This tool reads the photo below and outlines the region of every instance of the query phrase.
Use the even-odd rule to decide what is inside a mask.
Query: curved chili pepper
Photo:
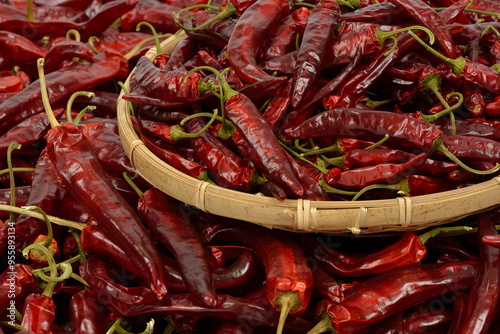
[[[444,308],[440,309],[434,310],[415,311],[408,315],[404,317],[402,329],[403,333],[414,334],[425,332],[426,333],[443,333],[447,331],[449,327],[452,317],[452,311],[448,308]]]
[[[102,333],[106,327],[105,319],[108,313],[105,306],[99,302],[95,293],[91,290],[84,290],[72,295],[69,308],[71,323],[71,332],[76,334],[95,333]]]
[[[300,314],[304,312],[310,300],[313,288],[313,276],[307,264],[303,251],[291,238],[281,231],[264,229],[255,225],[245,224],[235,221],[207,226],[203,232],[205,239],[209,242],[236,240],[250,246],[256,253],[258,258],[262,261],[266,271],[266,295],[273,308],[279,311],[289,306],[290,314]]]
[[[394,5],[389,1],[384,1],[384,2],[373,4],[363,7],[351,12],[344,13],[341,15],[341,19],[350,22],[365,22],[381,24],[394,24],[404,22],[408,20],[409,16],[405,10],[399,6]]]
[[[128,64],[122,56],[111,52],[105,51],[95,56],[92,63],[80,63],[70,67],[53,72],[47,75],[46,80],[49,92],[49,99],[52,104],[56,103],[69,96],[75,91],[86,90],[104,83],[112,79],[118,79],[125,76],[128,68]],[[4,133],[14,126],[30,116],[43,112],[43,104],[40,98],[40,88],[38,84],[33,84],[28,87],[17,94],[12,98],[0,104],[0,134]],[[78,76],[78,80],[73,79]]]
[[[405,310],[424,301],[448,292],[470,287],[473,283],[477,272],[477,263],[471,262],[454,262],[445,264],[418,265],[391,271],[362,282],[354,287],[344,291],[345,298],[340,304],[323,301],[318,304],[318,311],[324,314],[324,324],[328,324],[338,332],[350,334],[374,324],[379,320]],[[309,333],[320,333],[313,328]],[[392,301],[387,304],[387,300]]]
[[[30,117],[18,124],[14,126],[8,131],[0,137],[0,158],[6,157],[6,156],[9,145],[13,142],[19,143],[22,147],[28,146],[44,136],[50,128],[49,122],[45,114],[39,114]],[[58,118],[64,113],[64,109],[61,108],[54,110],[55,117]]]
[[[327,42],[335,27],[339,18],[340,10],[336,0],[325,0],[316,5],[312,11],[308,20],[304,34],[302,43],[300,47],[295,70],[293,74],[292,81],[293,90],[291,106],[295,109],[302,100],[305,94],[319,73],[324,54],[326,50]]]
[[[495,140],[500,140],[500,129],[494,127],[490,125],[477,122],[473,122],[468,120],[455,119],[455,127],[456,135],[474,136],[492,139]],[[437,121],[433,122],[444,134],[451,135],[452,133],[452,125],[450,120],[446,118],[441,117]]]
[[[235,28],[229,40],[227,52],[231,66],[237,73],[240,78],[245,82],[251,84],[261,81],[269,81],[281,84],[286,79],[271,76],[259,68],[256,58],[259,44],[261,45],[267,32],[289,11],[288,3],[278,0],[266,1],[262,0],[258,0],[243,13],[238,20]]]
[[[52,298],[44,295],[34,293],[27,296],[24,306],[23,313],[22,312],[23,317],[21,325],[28,330],[32,330],[38,334],[52,334],[52,327],[56,317],[55,310],[55,305]]]
[[[288,133],[292,138],[299,139],[305,139],[325,136],[334,137],[355,137],[367,140],[378,140],[386,134],[390,134],[387,143],[406,150],[417,150],[423,152],[429,152],[431,149],[435,140],[442,136],[442,132],[433,125],[423,121],[408,117],[404,115],[394,113],[378,111],[343,108],[337,108],[322,113],[309,119],[300,125],[293,129],[289,129]]]
[[[48,50],[44,57],[45,61],[45,66],[47,73],[49,73],[57,70],[63,61],[76,57],[87,60],[92,60],[95,55],[93,51],[84,43],[72,40],[68,40],[66,41],[62,41],[55,44]]]
[[[34,43],[30,40],[22,35],[4,30],[0,31],[0,45],[2,49],[10,57],[0,57],[0,68],[6,70],[10,70],[15,66],[23,66],[23,70],[27,71],[31,74],[37,73],[30,68],[35,64],[37,59],[44,56],[44,52]]]
[[[185,282],[192,294],[206,306],[213,307],[217,306],[217,297],[213,285],[208,262],[208,254],[204,243],[200,234],[194,227],[188,216],[186,211],[182,209],[182,204],[154,187],[144,192],[139,201],[137,208],[142,220],[160,241],[164,245],[174,254],[179,264],[181,273]]]
[[[468,307],[466,317],[459,326],[457,333],[486,333],[493,319],[500,295],[500,248],[481,243],[480,250],[480,263],[478,271],[478,276],[471,289],[468,299]],[[478,232],[480,240],[487,235],[497,236],[498,233],[492,220],[486,214],[481,214],[479,218],[479,230]]]
[[[213,173],[217,176],[221,186],[227,186],[248,191],[250,190],[256,177],[255,170],[236,154],[230,150],[221,142],[208,131],[204,131],[199,137],[189,139],[189,143],[196,153],[201,162]],[[202,130],[207,123],[200,118],[195,118],[188,121],[186,125],[187,132],[192,133],[196,133]]]
[[[200,29],[193,31],[187,30],[186,32],[188,36],[202,43],[210,45],[214,48],[219,49],[223,49],[227,44],[233,32],[237,22],[229,18],[224,18]],[[195,28],[215,17],[217,15],[206,11],[201,10],[195,12],[191,15],[184,18],[184,25],[188,28]]]
[[[0,76],[0,93],[16,93],[22,90],[23,86],[23,83],[21,79],[17,77],[10,74],[11,75],[5,76]]]
[[[378,274],[410,266],[418,263],[424,258],[427,253],[426,248],[420,241],[419,237],[414,232],[405,232],[398,241],[377,252],[371,254],[359,256],[345,254],[325,246],[323,241],[319,238],[315,239],[306,235],[300,235],[298,239],[306,254],[317,260],[319,267],[332,275],[336,275],[346,277],[359,277],[371,274]]]
[[[71,123],[66,123],[65,125],[56,127],[51,130],[47,139],[47,149],[50,159],[54,165],[61,180],[73,197],[79,201],[86,211],[103,224],[104,229],[123,247],[126,253],[132,260],[147,283],[158,296],[166,294],[167,289],[164,282],[164,270],[158,262],[158,252],[144,226],[133,209],[107,180],[103,170],[92,150],[91,145],[78,128]]]
[[[494,140],[486,138],[472,136],[452,135],[448,135],[443,138],[443,143],[452,154],[458,157],[463,158],[479,159],[488,160],[492,162],[500,162],[500,143]]]
[[[267,60],[287,54],[295,50],[296,34],[303,34],[306,28],[307,23],[310,16],[310,11],[305,7],[300,7],[286,16],[276,25],[270,30],[263,43],[264,58]]]
[[[10,314],[12,301],[14,300],[16,305],[22,305],[28,295],[35,293],[38,289],[35,277],[32,273],[31,268],[24,264],[18,264],[9,263],[9,267],[0,275],[0,306],[3,311],[8,309]],[[11,320],[9,315],[10,320],[15,321],[15,316]],[[12,253],[8,250],[8,254]]]
[[[329,274],[319,267],[315,267],[317,268],[312,268],[314,279],[314,285],[313,296],[319,298],[328,300],[332,302],[341,302],[344,298],[342,289],[338,282]]]

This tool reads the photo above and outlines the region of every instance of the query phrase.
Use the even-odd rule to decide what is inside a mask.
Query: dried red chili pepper
[[[201,24],[213,19],[218,15],[205,11],[201,10],[193,13],[189,16],[185,16],[183,24],[187,28],[196,28],[196,30],[186,30],[187,35],[193,39],[217,49],[223,49],[227,44],[233,32],[236,22],[229,18],[222,19],[200,28]]]
[[[85,63],[77,64],[72,67],[53,72],[47,75],[47,83],[49,91],[50,103],[56,103],[69,96],[75,91],[85,90],[104,83],[112,79],[119,79],[126,75],[128,64],[122,56],[111,52],[105,51],[95,56],[92,63]],[[32,84],[28,87],[0,105],[0,120],[2,124],[0,127],[0,134],[3,134],[11,128],[25,119],[39,113],[43,112],[43,104],[40,98],[40,90],[39,85]],[[80,80],[73,80],[76,76]]]
[[[23,313],[22,312],[23,317],[21,325],[28,330],[32,330],[38,334],[52,334],[52,327],[55,320],[55,304],[52,297],[33,293],[27,296],[24,306]]]
[[[317,260],[319,267],[334,276],[353,277],[359,277],[371,274],[378,274],[419,263],[423,259],[427,253],[426,248],[421,242],[418,236],[412,232],[405,232],[398,241],[377,252],[368,255],[364,254],[359,256],[346,254],[325,246],[323,241],[319,238],[315,239],[306,235],[300,235],[298,238],[306,254]]]
[[[293,90],[291,106],[295,109],[301,101],[319,73],[321,66],[322,60],[326,50],[327,42],[339,20],[340,10],[336,0],[325,0],[316,5],[309,17],[299,51],[296,68],[293,74],[292,81]]]
[[[203,232],[205,239],[209,242],[236,240],[250,246],[256,253],[258,258],[262,261],[266,271],[266,295],[273,308],[281,313],[280,327],[283,325],[283,316],[300,314],[304,312],[310,300],[313,288],[313,276],[309,268],[303,251],[296,243],[283,232],[275,230],[270,230],[249,224],[244,224],[236,221],[232,221],[205,227]]]
[[[8,310],[13,317],[8,316],[10,320],[15,320],[14,311],[13,307],[10,305],[14,304],[14,308],[18,305],[22,305],[24,302],[27,296],[37,291],[38,289],[36,280],[30,268],[27,265],[16,263],[17,264],[9,263],[9,267],[0,275],[0,306],[3,311]],[[6,254],[11,254],[12,250],[8,250]]]
[[[480,247],[480,262],[477,277],[472,287],[468,297],[468,306],[466,316],[458,327],[457,333],[486,333],[493,319],[500,295],[500,249],[497,247],[490,246],[481,242]],[[479,218],[479,228],[478,232],[480,240],[487,235],[497,236],[498,233],[492,220],[486,214],[481,214]]]
[[[15,66],[22,66],[22,69],[32,74],[36,73],[29,68],[36,63],[37,59],[44,56],[44,52],[34,43],[30,40],[22,35],[4,30],[0,31],[0,45],[4,51],[10,57],[0,57],[0,69],[5,70],[10,70]]]
[[[423,330],[426,333],[443,333],[448,330],[452,316],[452,312],[449,308],[433,309],[429,310],[427,309],[419,310],[417,305],[417,310],[415,310],[410,314],[404,317],[402,325],[402,329],[404,333],[413,334],[422,333]]]
[[[409,16],[404,9],[391,3],[390,1],[384,1],[380,3],[373,4],[363,7],[351,12],[344,13],[341,15],[341,19],[350,22],[365,22],[381,24],[394,24],[404,22],[409,20]]]
[[[84,290],[72,295],[69,307],[72,333],[78,334],[91,333],[100,333],[104,331],[106,327],[105,319],[108,313],[105,306],[99,302],[95,293],[91,290]]]
[[[55,44],[48,50],[44,57],[45,61],[45,65],[47,73],[49,73],[58,70],[63,61],[70,59],[74,57],[91,61],[95,55],[94,53],[85,43],[77,41],[71,40],[65,40],[67,41],[62,41]]]
[[[201,236],[190,220],[186,211],[181,208],[183,204],[168,196],[156,188],[152,188],[143,193],[137,207],[142,220],[159,240],[165,246],[173,253],[179,263],[181,274],[186,284],[193,295],[206,306],[213,307],[217,306],[217,296],[213,287],[212,278],[210,271],[207,249]]]
[[[323,321],[309,332],[310,334],[323,332],[325,330],[334,328],[339,332],[346,333],[354,333],[375,323],[379,320],[405,310],[410,307],[447,292],[469,287],[473,284],[477,271],[477,263],[471,262],[454,262],[445,264],[418,265],[395,270],[386,273],[367,280],[350,289],[344,291],[345,298],[340,304],[323,301],[318,304],[318,313],[322,314]],[[392,300],[388,304],[387,300]]]
[[[319,298],[328,300],[332,302],[341,302],[344,298],[342,289],[338,282],[329,274],[319,267],[311,269],[313,273],[314,281],[314,285],[313,296]]]
[[[274,77],[259,68],[256,58],[257,56],[258,46],[262,44],[267,33],[283,16],[288,14],[289,8],[288,3],[278,0],[268,1],[258,0],[246,10],[238,20],[235,28],[228,43],[227,53],[231,66],[242,80],[247,83],[252,84],[261,81],[270,81],[280,84],[284,82],[285,78]]]

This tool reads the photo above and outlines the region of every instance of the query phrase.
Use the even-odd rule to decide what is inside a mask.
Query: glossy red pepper
[[[38,334],[52,334],[52,327],[56,317],[55,310],[55,305],[52,298],[44,295],[34,293],[27,296],[22,314],[23,317],[21,325],[28,330],[32,330]]]
[[[32,68],[36,63],[37,59],[44,56],[44,52],[32,41],[20,34],[18,34],[4,30],[0,31],[0,45],[9,57],[0,57],[0,69],[5,70],[11,70],[15,66],[22,66],[22,70],[27,71],[31,74],[37,73]]]
[[[468,306],[466,316],[462,321],[458,327],[457,333],[487,333],[491,323],[495,314],[495,310],[498,306],[498,301],[500,297],[500,248],[481,243],[480,246],[480,263],[477,277],[470,291],[468,298]],[[498,234],[493,221],[487,215],[483,214],[479,218],[479,228],[478,232],[480,240],[487,235],[497,236]]]
[[[328,40],[333,33],[335,27],[339,20],[340,10],[336,0],[325,0],[316,5],[312,11],[308,20],[299,51],[296,67],[293,75],[292,82],[293,90],[291,107],[296,108],[305,96],[306,93],[319,73],[322,61],[325,54]]]
[[[391,271],[367,280],[350,289],[344,291],[345,298],[340,304],[323,301],[318,304],[318,313],[324,313],[324,322],[339,332],[348,334],[356,332],[371,325],[384,318],[405,310],[426,300],[439,296],[444,293],[470,287],[473,283],[477,272],[477,263],[471,262],[454,262],[445,264],[417,265]],[[309,333],[320,333],[313,329]],[[392,301],[387,304],[387,300]]]
[[[95,55],[94,53],[85,43],[72,40],[68,40],[66,41],[62,41],[55,44],[48,50],[44,57],[45,61],[45,65],[46,73],[49,73],[58,70],[64,61],[70,59],[74,57],[91,61]]]
[[[35,277],[32,273],[31,268],[24,264],[9,263],[9,267],[0,275],[0,306],[3,311],[8,309],[9,313],[9,320],[15,321],[15,313],[13,308],[18,307],[23,304],[27,296],[37,291],[38,289]],[[8,250],[7,254],[12,254],[12,250]]]
[[[306,254],[314,258],[318,262],[318,266],[333,276],[354,277],[359,277],[372,274],[378,274],[410,266],[418,263],[424,258],[427,253],[426,247],[421,242],[418,236],[412,232],[407,232],[402,234],[399,240],[377,252],[371,254],[355,255],[346,254],[327,246],[321,238],[314,238],[304,235],[299,236],[298,238]]]
[[[257,58],[258,47],[264,40],[266,33],[285,15],[287,15],[289,10],[288,3],[278,0],[266,1],[262,0],[258,0],[246,10],[238,20],[235,28],[229,40],[227,52],[231,66],[237,73],[240,78],[245,82],[251,84],[261,81],[267,81],[276,82],[281,84],[285,79],[271,76],[257,66]]]
[[[95,333],[102,333],[106,328],[106,324],[105,319],[108,313],[106,307],[99,302],[95,293],[91,290],[84,290],[72,295],[69,307],[69,311],[71,323],[71,332],[76,334]]]

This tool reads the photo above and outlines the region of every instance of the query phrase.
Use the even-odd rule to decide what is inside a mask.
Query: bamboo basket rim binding
[[[129,103],[120,97],[125,93],[121,91],[117,106],[117,115],[121,142],[132,164],[138,173],[153,185],[170,196],[200,210],[225,217],[246,221],[267,227],[299,232],[352,233],[371,233],[389,231],[405,231],[423,229],[431,226],[445,224],[473,214],[488,210],[500,204],[500,177],[495,177],[488,181],[464,188],[428,195],[377,200],[343,201],[318,201],[285,199],[281,201],[274,198],[257,195],[224,188],[191,177],[177,170],[154,155],[143,143],[133,128],[130,116]],[[162,47],[165,52],[171,52],[179,41],[187,36],[182,32],[169,38],[162,42]],[[153,48],[145,55],[154,60],[157,51]],[[129,88],[129,76],[124,87]]]

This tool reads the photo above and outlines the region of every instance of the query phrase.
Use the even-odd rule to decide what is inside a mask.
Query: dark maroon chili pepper
[[[367,328],[369,334],[399,334],[404,333],[402,328],[403,324],[404,312],[399,312],[394,315],[383,319],[377,322],[371,326]]]
[[[262,44],[267,33],[283,16],[288,14],[289,8],[288,3],[277,0],[268,1],[258,0],[246,10],[238,20],[235,28],[228,43],[227,53],[232,67],[243,81],[249,84],[255,83],[259,81],[269,81],[281,84],[286,79],[281,77],[274,77],[259,68],[256,58],[258,51],[258,46]]]
[[[409,16],[404,9],[399,6],[397,6],[388,1],[385,1],[378,4],[373,4],[363,7],[351,12],[343,13],[341,16],[341,20],[344,20],[348,22],[364,22],[382,24],[394,24],[404,22],[409,20]]]
[[[44,56],[44,53],[37,45],[27,38],[21,35],[11,32],[3,30],[4,31],[0,31],[0,45],[5,54],[9,54],[8,58],[4,56],[0,58],[0,69],[5,70],[10,70],[15,66],[22,66],[22,70],[27,72],[33,75],[37,73],[30,68],[36,63],[37,59]]]
[[[407,12],[410,17],[419,22],[433,32],[442,51],[447,57],[456,58],[455,46],[449,32],[445,27],[445,20],[427,4],[417,0],[388,0],[393,4],[402,8]]]
[[[307,23],[310,16],[310,11],[305,7],[300,7],[286,16],[275,26],[270,30],[268,35],[264,41],[263,49],[264,51],[264,58],[267,60],[284,55],[296,50],[296,43],[295,43],[297,34],[303,34],[306,28]]]
[[[336,0],[325,0],[316,5],[312,11],[308,20],[297,59],[296,69],[293,74],[292,81],[293,90],[291,107],[296,108],[303,99],[306,93],[319,73],[322,61],[325,54],[327,43],[339,19],[340,9]]]
[[[427,249],[432,249],[438,251],[443,254],[451,254],[456,256],[460,259],[464,261],[479,261],[479,258],[473,254],[456,239],[458,238],[450,237],[442,237],[438,238],[433,238],[429,240],[426,244]]]
[[[211,45],[214,49],[222,50],[227,44],[236,24],[235,20],[229,18],[225,18],[212,23],[200,29],[199,28],[200,25],[212,19],[218,15],[203,10],[199,10],[184,18],[184,26],[188,28],[198,28],[194,31],[188,30],[186,31],[187,35],[196,40],[207,45]]]
[[[24,315],[20,326],[40,334],[48,334],[52,333],[52,327],[56,317],[54,300],[49,296],[32,293],[26,298],[22,315]]]
[[[500,163],[500,143],[491,139],[473,136],[451,135],[443,137],[443,143],[452,154],[460,158],[481,159],[497,163]]]
[[[45,114],[39,114],[30,117],[10,129],[10,130],[0,137],[0,157],[5,157],[9,146],[13,141],[19,144],[23,147],[27,147],[45,135],[51,126]],[[64,113],[64,109],[61,108],[54,110],[55,117],[58,118]]]
[[[124,172],[135,176],[134,182],[142,188],[150,188],[151,186],[146,180],[136,173],[132,165],[121,144],[118,128],[118,124],[109,123],[108,125],[91,123],[83,125],[80,128],[83,135],[87,138],[90,143],[95,155],[103,168],[111,171],[121,177]]]
[[[53,72],[47,75],[46,80],[49,92],[49,98],[51,103],[56,103],[69,96],[74,92],[91,88],[107,82],[112,79],[120,79],[126,76],[128,64],[124,58],[120,55],[106,51],[95,56],[92,63],[85,63],[77,64],[72,67]],[[0,121],[2,125],[0,128],[0,134],[3,134],[15,125],[27,118],[39,113],[43,112],[43,104],[40,98],[40,87],[37,81],[28,87],[0,105]],[[80,80],[73,80],[76,76]]]
[[[183,207],[184,204],[168,196],[156,188],[151,188],[142,195],[137,207],[140,216],[142,220],[160,242],[170,250],[178,261],[181,274],[186,284],[193,295],[206,306],[213,307],[217,306],[217,296],[213,287],[212,279],[209,266],[208,253],[202,237],[190,220],[187,212]]]
[[[468,120],[455,119],[455,125],[456,135],[474,136],[498,140],[500,139],[500,129],[494,127],[489,125],[476,122],[472,122]],[[437,121],[433,122],[444,134],[448,135],[452,135],[452,126],[451,121],[447,118],[440,117]]]
[[[183,119],[190,115],[182,109],[175,109],[171,110],[158,107],[154,106],[142,105],[138,107],[139,111],[138,113],[141,120],[144,121],[148,120],[170,124],[177,124]]]
[[[266,295],[273,308],[279,311],[292,314],[300,314],[304,312],[311,297],[313,286],[313,276],[306,263],[305,255],[295,241],[280,231],[270,230],[253,225],[240,223],[236,221],[230,221],[206,227],[203,232],[204,236],[208,242],[236,240],[250,246],[256,253],[258,258],[262,261],[266,271]]]
[[[456,334],[461,324],[465,318],[467,313],[468,304],[467,300],[468,296],[468,291],[465,292],[457,293],[454,298],[453,303],[453,312],[451,321],[447,333],[452,334]]]
[[[427,253],[426,247],[421,242],[418,236],[412,232],[405,232],[398,241],[373,254],[353,255],[345,254],[324,245],[324,242],[319,238],[315,239],[306,235],[299,235],[298,239],[306,254],[312,257],[318,262],[318,266],[330,274],[335,276],[352,277],[359,277],[374,274],[378,274],[410,266],[418,263],[424,258]]]
[[[403,322],[403,328],[402,326],[403,333],[414,334],[422,333],[437,334],[443,333],[448,330],[452,317],[452,310],[448,308],[441,308],[443,309],[425,310],[419,311],[418,309],[410,314],[404,317]]]
[[[285,85],[281,86],[274,96],[264,112],[263,115],[266,120],[271,127],[275,133],[280,128],[287,111],[291,104],[292,92],[292,83],[291,78]]]
[[[47,73],[49,73],[58,70],[63,61],[70,59],[74,57],[91,61],[95,55],[94,53],[85,43],[72,40],[68,40],[66,41],[62,41],[55,44],[48,50],[44,57],[45,61],[45,65]]]
[[[69,307],[69,311],[71,323],[71,332],[76,334],[95,333],[102,333],[106,327],[105,317],[106,319],[108,313],[105,306],[99,302],[95,293],[91,290],[84,290],[72,295]]]
[[[141,129],[146,136],[161,139],[171,144],[175,143],[170,139],[171,131],[171,127],[163,122],[147,120],[148,119],[136,119],[135,116],[131,116],[135,119],[133,122],[141,122]],[[188,115],[186,113],[186,118]]]
[[[155,27],[158,32],[167,33],[175,33],[179,28],[174,21],[172,16],[172,12],[177,12],[185,6],[187,5],[183,3],[171,4],[167,4],[159,2],[150,2],[137,5],[136,7],[124,13],[121,16],[122,27],[123,31],[133,31],[140,22],[146,21]]]
[[[429,152],[431,149],[435,140],[442,136],[442,132],[433,125],[418,119],[408,117],[404,115],[389,112],[351,109],[347,108],[337,108],[322,113],[309,119],[294,129],[289,129],[288,133],[292,138],[299,139],[304,139],[329,136],[330,137],[354,137],[366,140],[379,140],[385,136],[385,134],[390,134],[387,143],[406,150],[417,150],[423,152]]]
[[[94,45],[98,51],[103,51],[101,50],[108,49],[113,50],[118,53],[125,55],[137,46],[138,44],[151,37],[151,34],[144,33],[142,32],[131,31],[127,32],[119,32],[112,34],[100,36],[98,41],[94,41]],[[144,55],[147,50],[154,46],[154,41],[151,41],[133,55],[131,59],[133,59]]]
[[[15,303],[14,307],[18,307],[23,304],[27,296],[37,291],[38,289],[35,277],[32,273],[31,268],[24,264],[11,264],[7,268],[0,276],[0,306],[3,311],[9,310],[9,314],[15,315],[11,305]],[[12,250],[8,250],[6,254],[11,254]],[[11,317],[14,322],[15,317]]]
[[[176,146],[169,145],[164,141],[160,139],[156,140],[148,138],[145,134],[141,124],[136,117],[132,117],[133,126],[140,135],[141,140],[143,141],[148,149],[160,159],[182,172],[190,176],[201,180],[205,180],[208,178],[206,168],[200,164],[191,160],[180,154],[178,150],[176,150]]]
[[[139,60],[134,73],[136,82],[141,89],[149,96],[156,98],[175,101],[180,100],[189,102],[198,100],[200,97],[201,84],[204,84],[199,73],[189,77],[187,83],[182,83],[188,71],[182,70],[168,71],[159,69],[151,62],[149,58],[143,56]]]
[[[449,172],[446,176],[447,179],[453,182],[458,183],[464,183],[472,180],[477,179],[477,175],[466,170],[461,168],[458,168]],[[477,159],[466,159],[468,165],[478,170],[488,170],[494,168],[495,164],[489,160]]]
[[[314,280],[314,284],[313,295],[314,297],[328,300],[332,302],[341,302],[344,298],[342,289],[338,282],[329,274],[319,267],[311,268],[313,274]]]
[[[34,0],[32,4],[39,5],[51,7],[52,6],[64,6],[73,8],[84,9],[90,5],[91,5],[92,1],[93,0]]]
[[[323,301],[318,304],[318,313],[322,313],[323,319],[319,325],[327,326],[343,333],[350,334],[369,326],[384,318],[405,310],[424,301],[441,295],[448,292],[463,289],[472,286],[477,272],[477,262],[454,262],[442,265],[440,264],[420,265],[413,266],[391,271],[367,280],[350,289],[344,291],[345,298],[340,304]],[[317,329],[312,329],[309,334],[321,333]],[[388,304],[387,300],[392,300]]]
[[[500,248],[487,245],[481,242],[480,247],[480,262],[477,277],[471,289],[468,299],[468,307],[466,317],[459,326],[457,333],[487,333],[498,305],[498,301],[500,297]],[[486,235],[493,236],[497,236],[498,234],[493,221],[485,214],[481,214],[479,218],[479,230],[478,232],[480,240]]]
[[[48,156],[47,151],[43,150],[38,159],[33,177],[34,184],[31,188],[29,197],[27,203],[28,206],[36,206],[41,208],[46,214],[51,215],[56,214],[63,200],[66,191],[58,182],[56,171]],[[16,242],[30,241],[35,239],[38,235],[47,233],[45,222],[25,215],[20,215],[16,220],[14,225],[16,237]],[[7,227],[1,227],[0,229],[7,231]]]
[[[77,110],[81,110],[87,106],[90,105],[96,106],[96,109],[91,112],[95,116],[105,118],[116,118],[116,112],[117,114],[116,106],[119,94],[103,91],[99,91],[93,90],[94,96],[89,98],[88,97],[80,96],[75,99],[73,103],[73,108],[76,108]]]
[[[286,193],[280,186],[275,183],[271,181],[267,181],[261,185],[260,190],[264,195],[268,196],[273,197],[279,200],[283,200],[287,198],[287,194]]]
[[[188,61],[183,64],[177,71],[189,71],[194,68],[200,66],[209,66],[218,70],[222,70],[223,69],[222,65],[205,50],[200,50],[195,56]],[[204,71],[200,71],[200,74],[205,78],[208,73],[204,73]]]
[[[206,131],[196,138],[189,139],[190,146],[193,148],[201,162],[214,174],[221,183],[220,186],[241,189],[245,191],[250,191],[256,181],[257,175],[254,168],[253,168],[235,153],[229,149],[210,132]],[[186,129],[188,133],[196,133],[202,130],[205,126],[206,122],[200,118],[195,118],[188,121],[186,125]]]
[[[171,54],[171,56],[164,68],[161,69],[167,71],[175,70],[182,66],[183,64],[196,55],[199,50],[199,44],[197,40],[193,38],[188,37],[178,42]]]
[[[47,140],[47,151],[61,181],[66,188],[88,213],[103,224],[103,228],[113,237],[135,264],[146,283],[156,295],[161,296],[166,294],[167,288],[164,282],[164,271],[158,260],[158,252],[150,236],[134,210],[123,198],[107,179],[101,166],[93,151],[90,143],[77,127],[71,123],[67,123],[63,126],[57,126],[50,131]]]
[[[496,119],[500,118],[500,100],[486,104],[484,112],[490,117]]]

